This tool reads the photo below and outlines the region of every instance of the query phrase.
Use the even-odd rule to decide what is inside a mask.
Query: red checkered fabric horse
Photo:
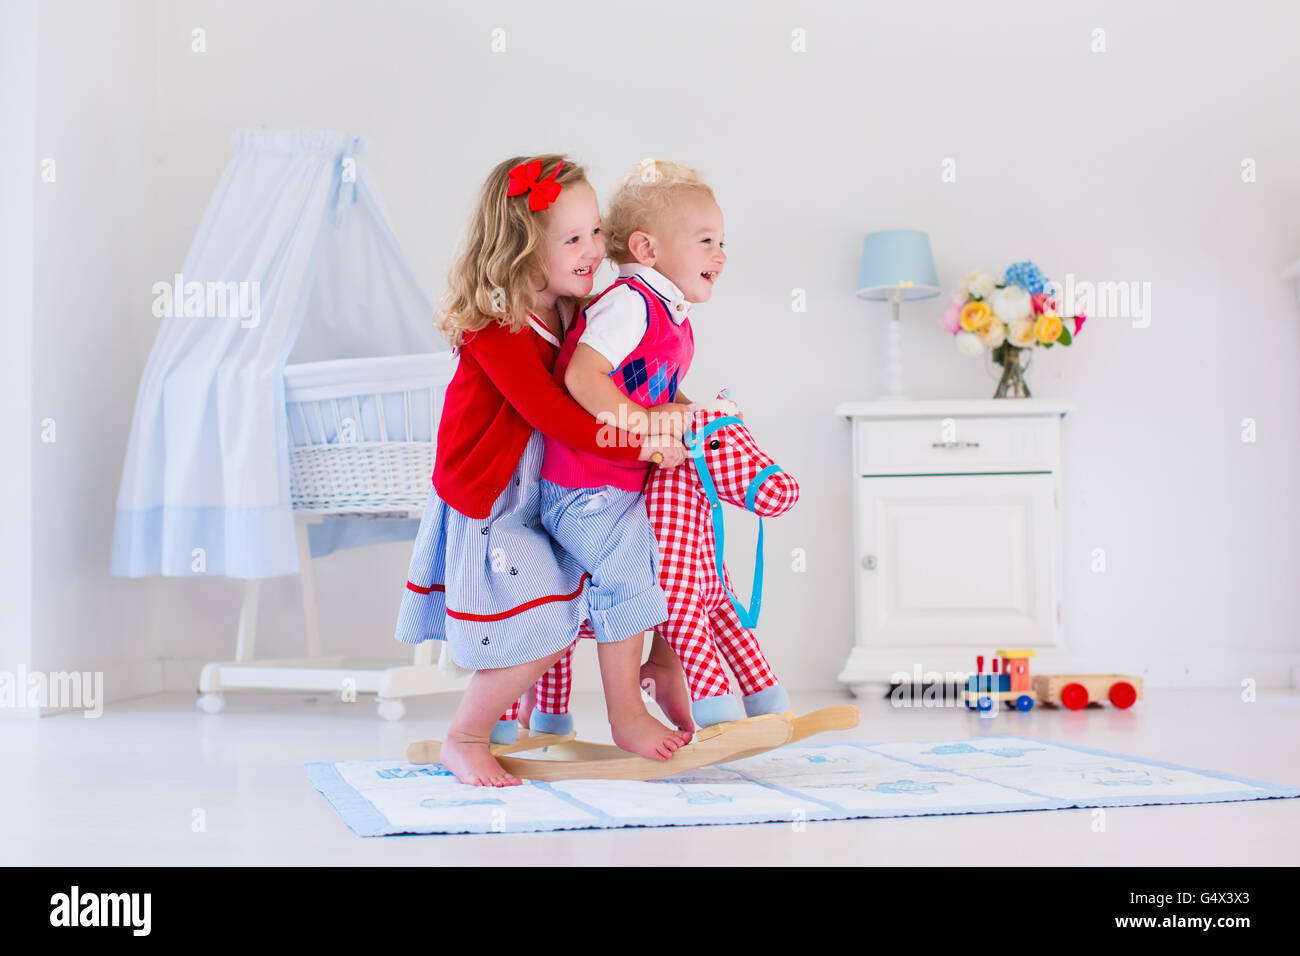
[[[668,597],[669,618],[658,630],[681,660],[691,695],[696,723],[703,726],[742,717],[720,658],[724,658],[739,683],[748,715],[783,711],[790,706],[751,629],[743,624],[731,597],[735,592],[724,564],[720,580],[714,521],[722,521],[721,504],[714,505],[693,456],[681,466],[670,470],[652,469],[645,491],[647,510],[660,545],[662,586]],[[758,447],[734,403],[725,399],[725,389],[713,403],[693,405],[692,428],[687,440],[700,436],[692,455],[703,456],[708,483],[716,488],[716,499],[754,511],[760,518],[782,515],[797,503],[799,484]],[[571,657],[576,642],[536,684],[537,710],[548,715],[567,715],[571,678]],[[578,636],[594,637],[588,622],[584,622]],[[756,613],[760,595],[755,591],[751,613]]]

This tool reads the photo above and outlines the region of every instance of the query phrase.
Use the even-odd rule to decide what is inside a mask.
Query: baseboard
[[[1159,657],[1139,666],[1132,665],[1132,654],[1127,661],[1103,655],[1072,653],[1058,649],[1043,649],[1031,662],[1031,673],[1127,673],[1141,676],[1146,687],[1152,689],[1246,689],[1248,679],[1256,690],[1300,690],[1300,652],[1243,651],[1214,654],[1196,654]],[[894,675],[905,672],[913,681],[919,678],[923,683],[934,679],[931,674],[953,672],[968,673],[974,671],[976,653],[990,654],[992,649],[967,652],[946,648],[921,648],[911,652],[855,648],[839,678],[841,682],[852,686],[872,684],[883,688],[891,683]],[[913,653],[921,662],[910,667],[900,667],[897,662],[906,653]]]
[[[163,692],[183,692],[198,693],[200,676],[203,667],[212,661],[195,659],[168,659],[160,662],[163,672]],[[399,667],[412,664],[411,656],[401,658],[367,661],[367,665],[381,668],[386,666]],[[285,690],[279,693],[295,693],[295,691]],[[436,653],[433,661],[436,666],[437,660]],[[354,663],[349,659],[349,664]]]
[[[1157,660],[1139,671],[1147,688],[1228,689],[1244,690],[1243,681],[1252,680],[1256,690],[1300,690],[1300,653],[1280,652],[1242,652],[1228,655],[1193,655]],[[103,704],[167,692],[197,693],[200,671],[208,661],[197,659],[167,659],[122,663],[103,670]],[[601,685],[598,664],[593,648],[581,648],[574,661],[574,688],[598,689]],[[62,713],[77,713],[76,709],[20,707],[0,707],[0,719],[28,719]],[[1078,672],[1123,672],[1124,667],[1091,667],[1081,663]],[[790,683],[791,690],[839,689],[840,684],[823,688],[796,687]]]
[[[1156,661],[1139,671],[1147,688],[1242,688],[1242,681],[1248,678],[1254,680],[1256,689],[1300,689],[1300,653],[1276,652],[1243,652],[1239,654],[1187,656]],[[162,669],[162,692],[197,692],[199,673],[207,661],[172,659],[158,662]],[[601,686],[598,662],[594,647],[580,646],[574,660],[574,689],[598,690]],[[842,684],[830,683],[825,686],[805,686],[805,682],[787,682],[790,690],[811,691],[840,689]],[[1088,667],[1086,662],[1077,668],[1078,672],[1105,672],[1124,671],[1123,667]]]
[[[1242,651],[1223,654],[1190,655],[1156,660],[1140,672],[1148,688],[1229,689],[1246,690],[1246,681],[1252,681],[1254,689],[1297,689],[1297,677],[1300,673],[1300,653],[1288,652]]]

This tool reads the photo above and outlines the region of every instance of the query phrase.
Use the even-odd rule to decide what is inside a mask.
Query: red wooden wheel
[[[1078,683],[1070,683],[1062,688],[1060,696],[1061,702],[1067,709],[1076,710],[1084,708],[1088,703],[1088,693],[1085,687]]]
[[[1109,690],[1109,700],[1117,708],[1125,709],[1131,706],[1137,698],[1136,689],[1129,683],[1122,680],[1112,685]]]

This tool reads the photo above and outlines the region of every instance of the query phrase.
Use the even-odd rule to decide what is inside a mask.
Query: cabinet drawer
[[[856,464],[859,475],[937,474],[1042,471],[1054,471],[1058,457],[1059,416],[924,418],[858,420],[855,425]]]

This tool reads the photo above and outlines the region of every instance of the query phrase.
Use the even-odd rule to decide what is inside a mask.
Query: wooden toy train
[[[1067,674],[1030,676],[1028,659],[1036,654],[1031,649],[1002,649],[994,651],[989,675],[984,673],[984,656],[977,656],[977,672],[969,676],[964,694],[966,707],[984,712],[993,710],[999,702],[1022,712],[1031,710],[1036,702],[1060,704],[1071,710],[1080,710],[1093,700],[1108,699],[1116,708],[1125,709],[1142,697],[1142,677],[1126,675]],[[1002,664],[1002,673],[998,669],[999,658]]]

